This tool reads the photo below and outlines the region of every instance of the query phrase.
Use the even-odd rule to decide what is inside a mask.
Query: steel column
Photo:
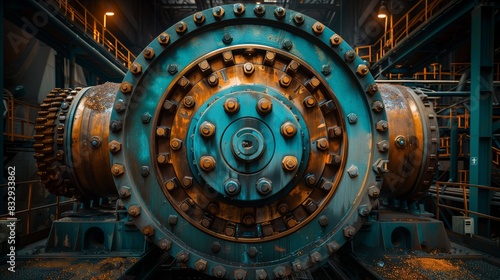
[[[449,172],[449,180],[453,182],[457,182],[458,176],[458,145],[459,147],[458,138],[458,120],[456,114],[456,109],[452,108],[451,107],[452,113],[452,117],[450,120],[451,124],[450,135],[450,157],[449,161],[450,165]]]
[[[494,7],[486,4],[477,6],[472,12],[471,49],[471,122],[470,134],[471,136],[470,149],[470,183],[473,184],[489,186],[491,182],[492,154],[492,113],[493,81],[494,17]],[[479,190],[476,188],[470,188],[470,210],[488,215],[490,211],[490,192],[487,190]],[[475,217],[475,231],[477,234],[488,235],[489,231],[489,223],[483,222],[481,218]]]

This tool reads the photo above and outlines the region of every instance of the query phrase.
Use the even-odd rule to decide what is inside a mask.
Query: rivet
[[[92,136],[90,140],[90,144],[93,149],[98,149],[96,148],[100,147],[102,141],[100,137],[96,136]]]
[[[288,87],[290,84],[292,80],[288,75],[284,74],[283,74],[279,80],[280,85],[283,87]]]
[[[265,98],[262,98],[258,101],[257,108],[258,113],[262,115],[266,115],[271,112],[272,108],[272,102],[269,100]]]
[[[233,5],[233,11],[236,16],[241,16],[245,11],[245,6],[243,4],[239,3]]]
[[[205,16],[202,12],[198,12],[193,15],[193,19],[196,24],[199,25],[203,24],[205,21]]]
[[[253,63],[248,62],[243,65],[244,74],[246,75],[250,75],[254,73],[255,68],[253,64]]]
[[[140,207],[137,205],[130,205],[132,206],[128,207],[127,211],[129,215],[133,217],[138,217],[136,216],[140,215],[141,211]]]
[[[303,24],[305,19],[303,15],[299,13],[296,13],[293,18],[294,22],[297,26],[299,26]]]
[[[127,93],[131,92],[132,88],[132,85],[128,82],[122,82],[120,85],[120,91],[123,93]]]
[[[325,138],[321,138],[317,140],[316,143],[317,148],[321,150],[327,150],[329,145],[329,143],[327,139]]]
[[[280,130],[283,137],[290,138],[296,135],[297,131],[297,130],[296,126],[292,123],[288,121],[283,124],[282,125]]]
[[[383,111],[384,109],[384,103],[382,101],[378,100],[374,102],[373,102],[372,106],[372,110],[375,112],[379,113]]]
[[[395,144],[396,142],[396,147],[400,148],[400,149],[405,147],[406,145],[406,139],[403,135],[399,135],[395,137],[397,138],[395,139],[394,140]]]
[[[170,145],[171,149],[175,151],[180,149],[182,146],[182,140],[178,139],[179,138],[175,138],[170,141]]]
[[[345,61],[349,63],[353,61],[355,59],[356,55],[356,53],[352,50],[348,50],[345,54],[344,59],[345,57]]]
[[[265,7],[259,4],[257,4],[254,8],[254,12],[258,17],[262,17],[265,13]]]
[[[208,138],[214,135],[216,127],[215,126],[215,125],[210,122],[206,121],[204,121],[200,126],[199,131],[202,137]]]
[[[356,124],[358,120],[357,115],[353,113],[350,113],[347,115],[348,121],[350,124]]]
[[[385,159],[380,158],[376,160],[372,167],[374,172],[378,175],[382,175],[385,173],[389,172],[388,167],[388,165],[389,161]]]
[[[287,39],[285,39],[284,41],[283,39],[282,46],[285,50],[291,50],[291,49],[293,46],[293,44],[291,40]]]
[[[193,98],[195,97],[190,96],[186,96],[183,100],[182,102],[185,107],[188,108],[192,108],[196,103],[195,99]]]
[[[225,14],[225,10],[221,7],[219,6],[212,8],[212,13],[214,17],[216,20],[220,20],[224,15]]]
[[[153,48],[149,47],[147,47],[143,52],[143,54],[144,58],[149,60],[150,59],[154,57],[155,53]]]
[[[216,162],[214,158],[211,156],[202,156],[199,161],[199,165],[202,170],[206,172],[208,172],[214,170],[216,166]]]
[[[286,14],[286,10],[285,9],[281,7],[277,7],[274,11],[274,14],[276,18],[281,20],[282,19],[284,18]]]
[[[292,156],[285,156],[282,161],[282,166],[284,170],[288,171],[292,171],[296,169],[298,165],[298,161],[296,157]]]
[[[362,77],[366,76],[369,72],[369,68],[365,65],[363,64],[359,64],[361,65],[358,65],[356,72],[358,76]]]
[[[142,71],[142,67],[139,63],[135,62],[133,62],[130,68],[131,73],[135,75],[140,74]]]
[[[327,226],[329,222],[328,216],[324,215],[321,215],[318,219],[319,224],[323,227]]]
[[[177,73],[178,71],[178,66],[175,64],[169,64],[168,68],[167,66],[167,72],[168,70],[169,74],[173,75]]]
[[[215,73],[210,74],[207,78],[207,81],[210,86],[212,86],[212,87],[217,85],[219,81],[219,78],[217,74]]]
[[[216,253],[220,251],[221,249],[221,244],[218,242],[214,242],[211,244],[211,248],[212,252]]]
[[[167,33],[162,33],[158,36],[158,40],[160,44],[165,45],[169,43],[170,37]]]
[[[358,175],[358,170],[357,166],[353,165],[351,165],[347,171],[349,176],[349,177],[354,178],[356,178]]]
[[[234,113],[238,111],[239,109],[239,103],[237,99],[235,98],[228,98],[224,103],[224,108],[227,113]]]
[[[187,24],[185,22],[181,21],[176,24],[175,25],[175,29],[178,34],[181,35],[187,31]]]
[[[319,35],[323,33],[324,29],[324,25],[319,22],[317,22],[313,24],[312,29],[315,35]]]
[[[142,123],[146,124],[150,122],[151,118],[151,115],[149,113],[145,113],[141,115],[141,119]]]
[[[330,40],[331,44],[333,47],[337,47],[342,42],[342,38],[337,34],[333,34],[335,35],[331,36]]]

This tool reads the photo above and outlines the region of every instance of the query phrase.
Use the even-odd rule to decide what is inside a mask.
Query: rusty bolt
[[[306,88],[310,91],[312,92],[316,90],[316,89],[321,83],[319,79],[313,76],[306,84]]]
[[[207,261],[203,259],[199,259],[195,264],[196,271],[197,270],[201,272],[205,271],[207,266]]]
[[[384,103],[382,101],[378,100],[374,102],[373,102],[372,106],[372,110],[375,112],[379,113],[383,111],[384,109]]]
[[[373,198],[377,198],[380,194],[380,189],[375,185],[373,185],[368,188],[368,195]]]
[[[245,226],[250,226],[254,224],[255,222],[255,218],[251,215],[245,215],[242,220],[243,224],[247,225]]]
[[[196,24],[199,25],[203,24],[205,21],[205,16],[202,12],[198,12],[193,15],[193,19]]]
[[[140,74],[142,71],[142,66],[136,62],[133,62],[130,68],[130,71],[135,75]]]
[[[123,127],[123,123],[120,121],[116,120],[112,120],[110,123],[110,130],[113,132],[119,132]]]
[[[332,36],[331,35],[330,42],[333,47],[337,47],[342,42],[342,38],[338,35],[336,34]]]
[[[176,187],[176,182],[175,184],[174,180],[170,180],[166,182],[165,181],[164,185],[167,190],[170,191],[174,190]]]
[[[333,253],[339,250],[340,249],[340,245],[335,241],[333,241],[329,243],[325,246],[327,246],[327,250],[331,253]]]
[[[187,31],[187,24],[185,22],[181,21],[179,22],[175,25],[175,29],[178,34],[181,35]]]
[[[245,11],[245,6],[243,4],[239,3],[233,5],[233,11],[236,16],[241,16]]]
[[[313,24],[312,29],[315,35],[319,35],[323,33],[324,29],[324,25],[319,22],[317,22]]]
[[[286,14],[286,10],[285,9],[281,7],[277,7],[274,11],[274,14],[276,18],[281,20],[282,19],[284,18]]]
[[[349,176],[352,178],[354,178],[358,176],[358,170],[357,166],[353,165],[351,165],[347,171]]]
[[[133,217],[138,217],[136,216],[140,215],[141,211],[140,207],[137,205],[131,205],[128,209],[127,211],[129,215]]]
[[[374,95],[378,90],[378,85],[374,83],[375,84],[370,84],[368,88],[367,93],[370,95]]]
[[[267,279],[267,272],[263,269],[259,269],[255,271],[256,275],[256,279],[259,280],[263,280]]]
[[[331,138],[336,138],[341,136],[342,134],[342,128],[338,126],[328,127],[328,137]]]
[[[369,73],[369,69],[366,65],[362,64],[358,65],[356,72],[360,77],[364,77],[365,76]]]
[[[148,225],[144,227],[142,231],[144,235],[148,236],[149,237],[153,236],[155,233],[155,229],[150,225]]]
[[[177,73],[178,71],[178,66],[175,64],[169,64],[167,68],[167,70],[169,73],[169,74],[173,75]]]
[[[121,149],[121,143],[115,140],[111,140],[113,141],[109,142],[108,147],[111,153],[116,153],[120,151]]]
[[[285,156],[282,161],[282,167],[287,171],[292,171],[296,169],[298,165],[298,161],[296,157],[292,156]]]
[[[122,82],[120,85],[120,91],[123,93],[127,93],[131,92],[132,88],[132,85],[128,82]]]
[[[261,98],[258,102],[257,107],[257,111],[262,115],[267,115],[272,109],[272,102],[269,100],[265,98]]]
[[[144,49],[143,54],[144,58],[148,59],[148,60],[154,57],[155,53],[153,48],[149,47],[148,47]]]
[[[348,121],[350,124],[356,124],[358,120],[357,115],[353,113],[350,113],[347,115]]]
[[[123,165],[119,164],[113,164],[112,169],[111,167],[111,171],[114,176],[118,176],[124,173],[124,169]]]
[[[216,127],[215,126],[215,125],[207,121],[204,121],[200,126],[199,131],[200,133],[203,137],[208,138],[214,135]]]
[[[381,175],[384,173],[390,172],[389,171],[387,167],[389,161],[384,159],[379,158],[374,164],[373,167],[374,172],[379,175]]]
[[[287,66],[286,68],[286,72],[289,73],[295,73],[298,69],[300,66],[300,65],[297,61],[293,60],[291,60]]]
[[[387,131],[388,127],[388,122],[383,120],[382,120],[378,122],[377,121],[376,128],[377,130],[381,132],[383,132]]]
[[[299,26],[303,24],[305,20],[304,16],[302,14],[298,13],[297,12],[294,16],[293,21],[294,19],[295,24]]]
[[[310,108],[314,107],[317,103],[315,98],[311,96],[306,96],[308,97],[304,98],[303,102],[306,107]]]
[[[239,109],[239,103],[237,99],[235,98],[228,98],[224,103],[224,108],[227,113],[234,113],[238,111]]]
[[[246,75],[250,75],[254,73],[255,69],[254,65],[253,64],[253,63],[248,62],[243,65],[244,74]]]
[[[271,182],[268,178],[262,177],[264,178],[261,178],[257,181],[256,186],[257,192],[262,195],[266,195],[272,192],[272,180]]]
[[[277,266],[273,271],[277,279],[278,278],[284,278],[282,277],[286,276],[286,268],[282,266]]]
[[[192,108],[196,103],[195,99],[193,98],[195,97],[190,96],[186,96],[182,101],[183,105],[187,108]]]
[[[284,41],[283,39],[282,46],[285,50],[291,50],[291,49],[293,46],[293,44],[291,40],[287,39],[285,39]]]
[[[407,142],[405,137],[401,135],[399,135],[394,139],[395,143],[398,148],[404,148],[406,146]]]
[[[124,110],[125,112],[126,106],[124,100],[120,99],[118,99],[115,103],[113,107],[114,107],[115,110],[119,113],[123,112]]]
[[[254,12],[256,16],[261,17],[265,14],[265,7],[259,4],[257,4],[254,8]]]
[[[157,155],[157,160],[158,164],[165,164],[167,163],[169,159],[168,154],[161,154]]]
[[[185,176],[182,180],[182,186],[185,188],[187,188],[191,186],[192,184],[193,178],[188,176]]]
[[[212,8],[212,13],[214,17],[216,20],[220,20],[224,15],[225,14],[225,10],[221,7],[219,6]]]
[[[219,82],[219,78],[217,74],[213,73],[211,74],[207,77],[207,81],[210,86],[216,86],[218,83]]]
[[[310,253],[310,258],[312,263],[317,263],[321,261],[322,257],[321,253],[320,253],[317,251]]]
[[[377,145],[378,150],[383,153],[388,151],[389,147],[389,143],[385,140],[383,140],[377,143]]]
[[[329,222],[328,216],[325,215],[321,215],[318,220],[319,224],[323,227],[327,226]]]
[[[179,150],[182,146],[182,140],[178,139],[179,138],[175,138],[170,141],[170,146],[172,150]]]
[[[316,178],[314,174],[308,174],[305,176],[305,180],[306,184],[310,187],[313,187],[316,183]]]
[[[349,63],[353,61],[355,59],[356,55],[356,53],[352,50],[348,50],[345,54],[344,59],[345,57],[345,61]]]
[[[119,189],[118,193],[121,198],[125,198],[130,197],[131,194],[130,189],[129,187],[123,186]]]
[[[327,150],[329,145],[328,140],[325,138],[321,138],[317,140],[316,143],[317,148],[321,150]]]
[[[281,125],[281,134],[285,137],[289,138],[295,136],[297,132],[297,130],[296,126],[292,123],[288,121]]]
[[[176,257],[180,262],[184,263],[188,261],[189,259],[189,252],[184,251],[180,251],[176,256]]]
[[[158,36],[158,40],[160,44],[165,45],[169,43],[170,37],[167,33],[162,33]]]
[[[198,64],[199,67],[202,72],[205,72],[211,69],[211,67],[207,60],[204,60]]]
[[[221,249],[221,244],[218,242],[214,242],[211,244],[211,248],[212,252],[216,253],[220,251]]]
[[[226,274],[226,270],[223,266],[219,265],[214,267],[212,273],[213,271],[213,275],[217,278],[223,278]]]
[[[288,204],[284,203],[282,203],[278,205],[277,211],[282,215],[286,214],[287,213],[289,208]]]
[[[292,80],[288,75],[284,74],[283,74],[279,80],[280,85],[283,87],[288,87],[290,84]]]
[[[156,131],[156,135],[158,136],[165,137],[169,137],[170,135],[170,128],[162,126],[158,126],[160,127],[157,127]]]
[[[206,172],[209,172],[215,169],[216,163],[215,159],[211,156],[202,156],[199,161],[199,164],[200,168]]]
[[[171,247],[171,241],[170,241],[166,239],[163,239],[159,241],[159,245],[160,249],[165,250],[163,251],[168,251]]]
[[[171,225],[176,225],[178,221],[178,216],[176,215],[169,215],[168,219],[168,223]]]
[[[343,233],[346,238],[350,238],[350,237],[354,236],[354,235],[356,231],[356,229],[352,226],[348,226],[343,229]]]

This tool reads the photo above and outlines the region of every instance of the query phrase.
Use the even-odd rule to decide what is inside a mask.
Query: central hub
[[[250,162],[259,158],[262,154],[264,150],[265,145],[263,137],[261,133],[257,130],[253,128],[249,127],[245,127],[236,132],[233,136],[231,146],[232,151],[236,158],[243,161]]]

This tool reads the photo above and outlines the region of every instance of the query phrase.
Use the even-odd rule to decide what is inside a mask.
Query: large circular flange
[[[119,193],[127,193],[122,199],[127,208],[135,210],[132,220],[151,240],[189,267],[198,269],[197,263],[205,264],[199,269],[220,278],[235,278],[243,272],[247,279],[279,278],[322,263],[351,237],[361,226],[364,216],[370,210],[387,165],[387,151],[383,141],[389,141],[386,129],[377,130],[379,124],[387,121],[380,94],[365,64],[339,36],[327,28],[315,29],[316,21],[299,13],[270,6],[237,4],[224,6],[201,12],[205,21],[188,18],[178,25],[184,27],[181,33],[173,27],[167,30],[148,46],[148,56],[141,55],[134,63],[134,72],[128,72],[116,97],[126,105],[126,111],[112,111],[111,124],[114,128],[108,139],[123,144],[120,151],[111,155],[111,166],[124,169],[113,177]],[[272,194],[265,204],[247,205],[233,202],[222,194],[247,184],[238,180],[228,181],[216,188],[207,184],[198,168],[201,158],[189,161],[198,142],[189,144],[191,135],[200,134],[200,114],[213,104],[208,101],[219,93],[221,98],[248,90],[272,98],[283,102],[297,116],[307,152],[303,152],[294,177],[280,193]],[[261,122],[274,111],[275,107],[261,106],[257,120]],[[204,157],[205,169],[217,168],[223,162]],[[288,127],[269,127],[275,138],[283,132],[293,134]],[[210,142],[219,129],[210,137],[211,126],[206,124],[202,143]],[[227,108],[219,108],[221,115],[240,111],[229,103]],[[288,158],[276,168],[292,168],[294,161]],[[266,188],[266,180],[258,180],[258,184]],[[263,159],[264,153],[254,160]],[[247,105],[240,104],[239,110]]]

